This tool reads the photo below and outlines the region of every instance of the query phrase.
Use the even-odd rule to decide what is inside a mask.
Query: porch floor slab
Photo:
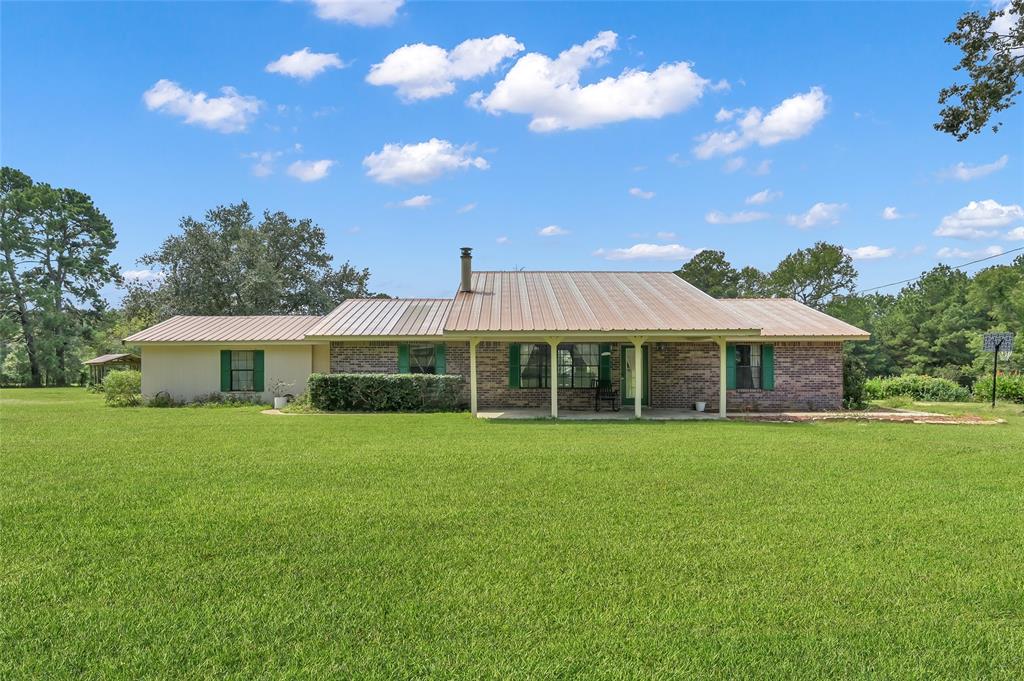
[[[619,411],[603,410],[599,412],[591,410],[560,410],[558,420],[592,421],[601,420],[626,421],[635,419],[633,408],[624,408]],[[643,420],[710,420],[719,418],[716,412],[700,412],[684,409],[644,408],[642,416]],[[541,419],[550,418],[550,409],[511,408],[500,410],[495,409],[478,411],[477,417],[484,419]]]

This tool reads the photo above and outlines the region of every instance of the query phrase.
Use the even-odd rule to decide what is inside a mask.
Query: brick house
[[[350,299],[323,317],[174,317],[124,339],[142,348],[143,392],[148,396],[164,391],[181,400],[216,391],[255,394],[267,399],[275,381],[291,384],[293,393],[301,392],[310,372],[444,373],[464,376],[466,402],[473,414],[512,409],[535,409],[557,417],[560,410],[594,409],[598,387],[640,418],[645,408],[687,410],[702,402],[723,416],[727,411],[825,410],[842,407],[842,342],[868,339],[867,332],[789,299],[714,299],[670,272],[473,272],[470,248],[462,252],[460,287],[452,299]]]

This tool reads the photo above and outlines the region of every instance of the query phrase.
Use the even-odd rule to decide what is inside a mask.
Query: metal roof
[[[470,292],[457,292],[444,332],[656,331],[675,332],[723,330],[738,331],[757,330],[755,325],[671,272],[590,272],[574,271],[552,272],[499,271],[473,273]]]
[[[763,336],[776,337],[825,337],[859,339],[870,338],[868,332],[788,298],[746,298],[744,299],[719,299],[720,303],[749,320],[753,325],[759,327]]]
[[[452,305],[452,299],[393,299],[372,298],[346,300],[307,331],[307,335],[315,337],[391,337],[414,336],[441,336]]]
[[[124,341],[129,343],[148,342],[205,342],[228,341],[246,342],[261,341],[302,341],[309,328],[321,320],[320,316],[267,316],[176,316],[127,337]]]
[[[126,359],[140,359],[137,355],[130,353],[116,353],[112,354],[105,354],[83,362],[83,364],[90,365],[99,365]]]

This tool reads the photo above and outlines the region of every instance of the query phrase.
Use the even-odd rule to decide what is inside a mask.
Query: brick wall
[[[330,346],[330,373],[396,373],[398,369],[398,342],[355,341],[353,342],[332,342]],[[446,346],[446,373],[450,375],[460,375],[464,377],[463,396],[465,403],[469,404],[469,352],[468,343],[448,342]]]
[[[842,404],[842,344],[838,342],[774,342],[775,371],[775,390],[728,390],[727,395],[727,410],[732,411],[827,410],[840,408]],[[715,343],[655,343],[652,351],[651,406],[667,408],[692,408],[695,401],[706,401],[708,411],[717,411],[719,383],[719,349]]]

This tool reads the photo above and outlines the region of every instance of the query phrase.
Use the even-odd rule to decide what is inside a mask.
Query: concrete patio
[[[596,421],[627,421],[636,419],[633,409],[630,407],[617,412],[609,410],[596,411],[590,410],[559,410],[558,420]],[[678,409],[661,409],[644,407],[641,419],[646,420],[678,421],[687,420],[714,420],[719,418],[717,412],[698,412],[694,410]],[[511,408],[502,410],[480,410],[477,414],[477,418],[514,420],[521,419],[551,419],[550,409]]]

